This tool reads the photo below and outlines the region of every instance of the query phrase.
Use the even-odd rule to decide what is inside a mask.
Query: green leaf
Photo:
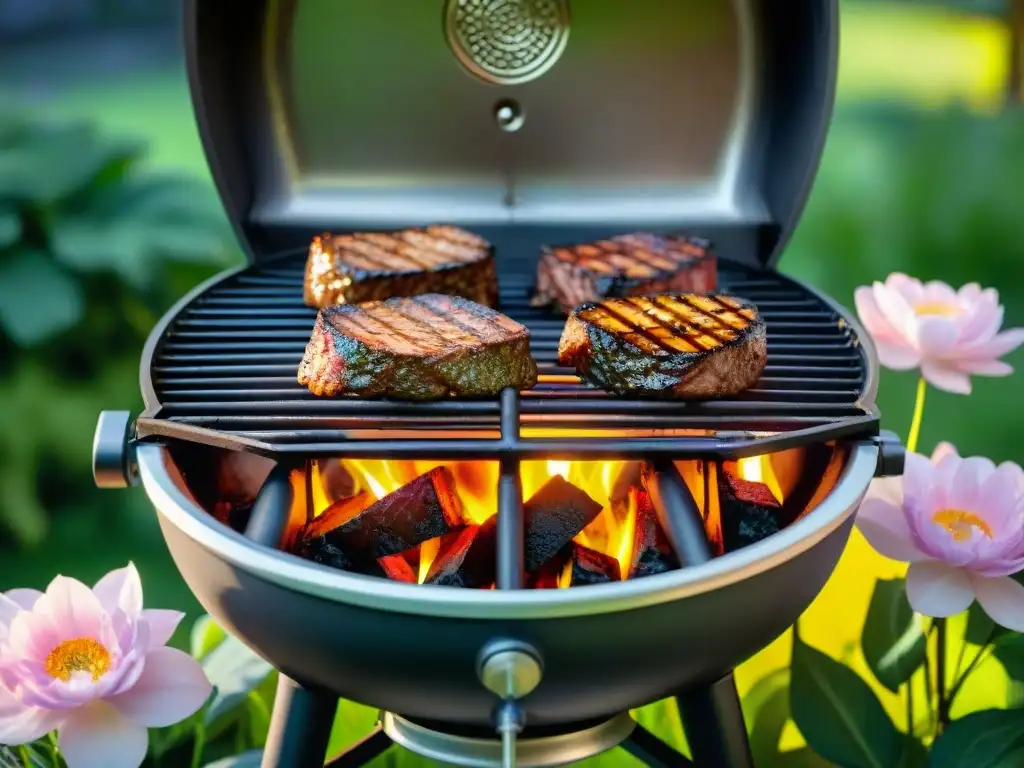
[[[919,620],[911,608],[906,596],[904,579],[880,580],[876,584],[869,606],[861,638],[861,645],[866,661],[878,681],[894,693],[906,682],[923,663],[926,655],[926,639]]]
[[[1024,635],[1013,633],[1008,633],[999,637],[993,644],[993,654],[1002,665],[1008,676],[1014,680],[1024,682]],[[1024,721],[1024,713],[1022,713],[1022,721]]]
[[[253,750],[241,754],[228,757],[206,764],[205,768],[260,768],[262,757],[262,750]]]
[[[122,142],[100,136],[91,125],[82,123],[67,125],[38,124],[26,133],[17,133],[7,136],[8,141],[0,146],[0,197],[41,205],[49,205],[76,195],[106,174],[111,167],[124,168],[140,154],[142,146],[135,142]]]
[[[822,757],[844,768],[892,768],[899,765],[906,739],[895,727],[870,687],[850,669],[804,643],[794,630],[791,672],[790,705],[794,721],[810,747]]]
[[[210,681],[216,690],[213,698],[206,711],[206,723],[211,726],[220,718],[232,718],[242,711],[248,696],[274,670],[269,664],[233,636],[229,635],[203,659],[202,665]]]
[[[971,714],[952,723],[934,743],[928,768],[1011,768],[1024,764],[1024,710],[1004,710],[992,709]]]
[[[21,235],[22,227],[20,215],[17,209],[12,206],[5,206],[0,202],[0,250],[8,248],[17,243]]]
[[[203,660],[209,653],[226,639],[227,633],[215,622],[211,616],[205,614],[197,618],[193,626],[190,638],[190,654],[197,660]]]
[[[967,624],[965,631],[965,640],[975,645],[984,646],[1002,629],[995,624],[976,600],[969,608]]]
[[[113,271],[134,287],[143,288],[160,279],[162,260],[207,264],[222,264],[231,237],[226,218],[209,188],[178,177],[149,176],[127,179],[91,195],[85,206],[62,213],[55,218],[50,233],[55,255],[66,264],[84,272]]]
[[[751,748],[757,763],[767,762],[778,754],[780,741],[785,724],[790,720],[789,697],[789,688],[790,676],[788,670],[778,670],[762,678],[754,685],[743,699],[742,706],[746,722],[750,723],[750,738]]]
[[[37,252],[23,252],[0,258],[0,324],[11,339],[22,347],[31,347],[73,326],[81,319],[84,309],[84,302],[80,286],[45,254]]]

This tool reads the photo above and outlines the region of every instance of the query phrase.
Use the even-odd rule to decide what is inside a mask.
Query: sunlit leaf
[[[898,765],[904,750],[905,737],[897,730],[870,687],[850,669],[804,643],[798,633],[794,632],[791,672],[790,705],[794,721],[810,747],[821,756],[843,768],[891,768]]]
[[[81,319],[84,308],[83,297],[78,283],[59,267],[45,253],[31,252],[20,252],[0,257],[0,324],[8,337],[23,347],[31,347],[74,325]]]
[[[197,660],[203,660],[210,652],[224,641],[228,635],[209,615],[204,615],[197,618],[193,625],[190,638],[190,654]]]
[[[237,639],[229,635],[203,658],[202,664],[210,681],[217,690],[206,712],[206,722],[209,726],[222,717],[238,714],[238,710],[244,706],[248,696],[274,669],[265,661]]]
[[[929,768],[1010,768],[1024,764],[1024,710],[1000,710],[992,709],[971,714],[952,723],[934,743],[929,763]]]
[[[904,579],[880,580],[876,581],[862,633],[861,645],[866,661],[878,681],[891,691],[897,691],[923,664],[926,653],[926,640],[920,621],[911,608],[906,596]]]

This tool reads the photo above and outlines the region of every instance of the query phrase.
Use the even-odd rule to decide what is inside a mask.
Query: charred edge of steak
[[[461,296],[491,307],[498,305],[498,288],[493,245],[475,234],[454,226],[436,225],[421,229],[412,228],[388,232],[365,232],[337,235],[326,233],[313,237],[305,269],[303,297],[306,304],[317,308],[435,292]]]
[[[315,395],[328,397],[349,393],[367,397],[381,397],[417,401],[437,400],[446,396],[492,396],[509,386],[523,391],[536,385],[538,369],[529,349],[530,329],[491,309],[463,298],[428,294],[360,305],[333,306],[320,310],[296,378]]]
[[[547,306],[553,304],[566,315],[581,304],[606,298],[649,295],[659,293],[682,292],[706,293],[717,289],[717,258],[710,241],[702,238],[635,233],[584,244],[543,247],[539,263],[532,306]],[[629,274],[630,268],[641,268],[645,274]]]
[[[573,368],[588,383],[611,393],[644,397],[707,398],[735,395],[753,386],[760,378],[767,362],[766,326],[755,305],[729,296],[713,294],[700,295],[673,294],[661,296],[614,299],[581,305],[572,312],[566,324],[559,346],[559,364]],[[628,308],[631,313],[642,313],[646,325],[641,328],[633,318],[619,314],[615,307]],[[744,324],[723,321],[723,317],[742,318]],[[711,310],[700,308],[697,304],[716,307]],[[692,322],[702,318],[707,325]],[[692,352],[680,349],[689,346]]]

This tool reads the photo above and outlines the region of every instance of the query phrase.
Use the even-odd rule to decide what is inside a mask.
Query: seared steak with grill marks
[[[390,233],[323,234],[312,239],[305,272],[304,300],[307,305],[322,308],[327,306],[433,293],[461,296],[492,307],[497,305],[498,291],[492,248],[488,242],[474,234],[453,226],[431,226],[424,229],[406,229]]]
[[[711,251],[710,241],[694,238],[661,236],[642,233],[633,233],[591,243],[544,248],[538,267],[536,291],[533,301],[534,306],[544,306],[554,303],[564,314],[586,302],[596,302],[604,298],[651,295],[678,292],[708,293],[715,290],[717,281],[717,258]]]
[[[560,364],[575,368],[584,380],[611,393],[680,398],[712,398],[736,394],[756,384],[765,367],[767,354],[765,325],[754,306],[729,296],[717,295],[676,294],[663,296],[608,299],[599,303],[587,303],[573,310],[567,322],[559,346]]]
[[[536,384],[536,364],[529,352],[529,330],[506,316],[466,299],[434,294],[361,304],[330,307],[320,310],[298,374],[298,381],[316,395],[329,396],[350,393],[363,396],[422,401],[438,399],[448,395],[465,396],[494,395],[507,386],[525,390]]]

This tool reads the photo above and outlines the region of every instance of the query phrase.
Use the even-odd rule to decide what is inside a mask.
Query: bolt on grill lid
[[[190,85],[202,140],[220,194],[251,260],[304,244],[310,233],[326,229],[385,229],[444,221],[468,226],[491,238],[523,245],[524,258],[536,259],[531,246],[556,240],[561,232],[599,236],[632,229],[687,231],[714,239],[720,254],[752,266],[771,266],[800,216],[818,166],[833,102],[838,41],[838,0],[439,0],[348,0],[186,0],[184,17]]]

